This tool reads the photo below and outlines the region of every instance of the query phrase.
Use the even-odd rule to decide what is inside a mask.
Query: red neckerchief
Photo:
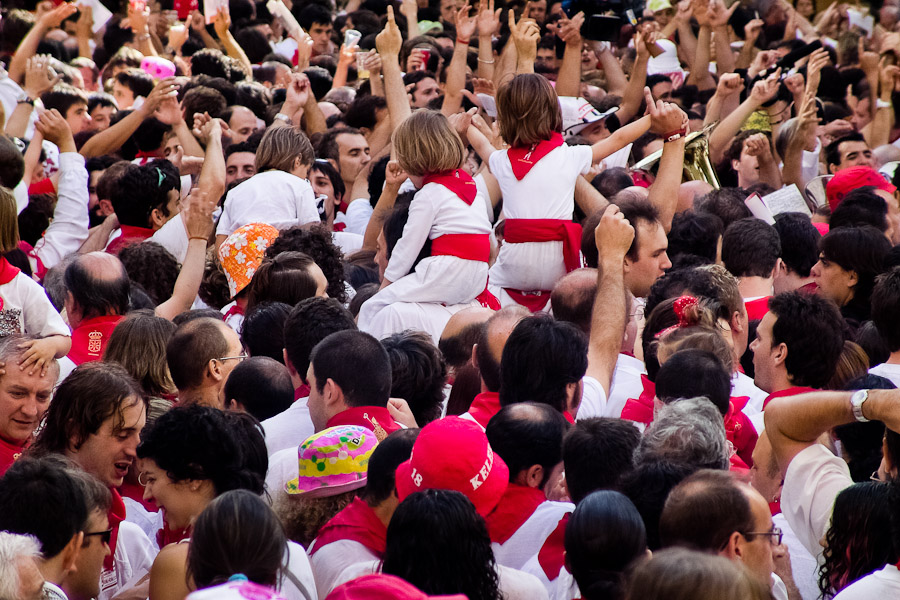
[[[106,246],[106,253],[116,254],[120,251],[122,247],[135,243],[144,241],[150,238],[156,232],[152,229],[126,225],[120,225],[121,235],[114,239]]]
[[[816,293],[818,287],[815,282],[811,282],[801,287],[796,290],[802,293],[811,295]]]
[[[816,389],[810,387],[797,386],[771,393],[764,401],[763,406],[763,410],[772,399],[789,396],[797,395],[817,391]]]
[[[115,489],[111,489],[112,500],[108,514],[109,527],[112,531],[109,544],[110,554],[104,558],[103,568],[107,570],[112,570],[114,565],[115,557],[115,552],[119,530],[120,523],[126,519],[126,507],[120,494]]]
[[[159,547],[161,549],[170,544],[177,543],[190,538],[192,527],[190,526],[180,529],[173,530],[169,528],[168,522],[164,510],[163,512],[163,526],[157,531],[156,540]]]
[[[512,169],[513,173],[517,180],[522,180],[530,171],[533,166],[551,151],[563,145],[564,141],[561,133],[553,132],[549,140],[543,140],[530,146],[516,147],[508,149],[507,153]]]
[[[28,186],[28,195],[49,194],[55,194],[56,190],[50,178],[45,178]]]
[[[485,429],[490,419],[500,411],[499,392],[481,392],[474,398],[468,412],[469,416],[473,418],[476,422]]]
[[[11,265],[5,257],[0,257],[0,285],[9,283],[20,273],[20,269]],[[0,310],[4,309],[5,302],[0,296]]]
[[[560,520],[557,526],[545,541],[541,549],[538,554],[538,560],[541,567],[548,580],[553,581],[557,579],[562,569],[565,565],[565,549],[564,545],[565,531],[571,513],[567,513]]]
[[[500,303],[496,296],[489,291],[486,286],[486,289],[474,299],[483,307],[497,311],[501,309]]]
[[[123,498],[128,498],[139,503],[149,512],[155,512],[160,510],[153,500],[144,500],[144,495],[145,487],[138,484],[131,482],[126,479],[121,486],[119,486],[118,491]]]
[[[140,160],[139,165],[144,165],[157,159],[162,158],[160,155],[158,150],[154,151],[138,151],[135,157],[135,160]]]
[[[334,232],[343,232],[346,228],[346,222],[334,222],[332,228]]]
[[[310,386],[307,384],[303,384],[295,390],[294,397],[294,401],[300,400],[300,399],[309,397],[310,393]]]
[[[360,407],[352,407],[334,416],[326,422],[326,428],[342,425],[356,425],[372,430],[379,442],[383,441],[389,434],[401,428],[390,415],[388,408],[373,406],[364,406]]]
[[[0,476],[2,476],[22,454],[28,446],[29,440],[22,444],[17,444],[0,438]]]
[[[551,291],[547,290],[537,291],[525,291],[508,288],[503,288],[514,302],[528,309],[533,313],[543,310],[550,300],[551,295]]]
[[[745,303],[745,307],[747,311],[749,320],[761,320],[768,311],[768,303],[770,296],[765,296]]]
[[[233,306],[228,309],[223,316],[223,320],[227,321],[229,317],[235,315],[244,316],[244,310],[239,304],[235,303]]]
[[[540,489],[510,483],[497,505],[486,518],[487,528],[492,542],[502,544],[508,541],[534,513],[539,506],[547,500],[544,492]]]
[[[124,317],[119,315],[111,315],[98,317],[84,321],[79,327],[72,331],[72,346],[68,356],[76,365],[91,361],[100,360],[110,335],[116,326]]]
[[[622,419],[629,420],[649,425],[653,421],[654,411],[655,383],[649,380],[646,374],[641,374],[642,391],[638,398],[634,399],[627,399],[626,403],[621,414]]]
[[[728,441],[732,443],[738,456],[749,466],[753,466],[752,453],[758,439],[758,435],[752,423],[743,410],[750,398],[742,395],[742,397],[731,397],[729,405],[729,409],[724,418],[724,424]]]
[[[384,555],[386,544],[386,528],[368,504],[359,498],[354,498],[353,501],[331,519],[320,529],[310,554],[311,557],[320,549],[327,545],[340,540],[348,540],[357,542],[364,546],[379,558]]]
[[[443,186],[452,192],[464,202],[471,206],[477,194],[477,186],[472,178],[468,173],[461,169],[441,174],[431,174],[424,177],[423,184],[435,183]]]
[[[34,273],[39,281],[42,281],[48,271],[41,258],[37,255],[33,246],[24,241],[20,240],[19,244],[19,248],[29,256],[29,258],[34,258],[36,265],[36,269]]]

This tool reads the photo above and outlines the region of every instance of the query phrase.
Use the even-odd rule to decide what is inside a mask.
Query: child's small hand
[[[387,186],[391,186],[399,188],[408,178],[408,174],[402,169],[397,161],[392,160],[387,164],[385,175],[385,181]]]
[[[44,338],[42,339],[26,341],[18,347],[24,351],[18,367],[23,371],[28,370],[28,374],[32,375],[39,371],[41,377],[45,376],[51,360],[55,359],[56,349],[56,342],[51,338]]]

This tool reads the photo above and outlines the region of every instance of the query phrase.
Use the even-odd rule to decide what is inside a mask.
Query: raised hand
[[[560,39],[564,41],[566,45],[575,46],[580,48],[583,42],[581,34],[581,29],[585,20],[584,12],[579,12],[570,19],[564,21],[560,20],[560,27],[557,34]]]
[[[163,101],[169,98],[177,98],[177,88],[174,76],[160,80],[147,97],[139,110],[148,115],[153,114],[160,106]]]
[[[155,111],[155,117],[161,122],[168,125],[174,125],[183,121],[183,115],[181,107],[176,96],[169,96],[161,100]]]
[[[75,151],[75,147],[72,132],[67,122],[56,109],[51,109],[43,112],[35,123],[35,127],[41,134],[43,138],[58,146],[61,152]]]
[[[735,93],[740,91],[743,87],[743,80],[740,74],[734,73],[726,73],[721,76],[717,85],[716,94],[722,98],[730,96]]]
[[[471,6],[467,3],[457,11],[456,24],[456,34],[458,42],[468,43],[475,33],[477,24],[477,16],[470,16]]]
[[[61,79],[50,66],[50,55],[37,55],[26,60],[26,66],[25,79],[23,89],[30,98],[35,99],[45,92],[53,88]]]
[[[757,133],[749,137],[745,140],[744,145],[746,152],[749,156],[756,156],[760,162],[770,162],[772,159],[771,146],[768,139],[764,133]]]
[[[168,30],[168,45],[176,51],[176,53],[180,50],[189,37],[188,23],[175,22]]]
[[[197,188],[190,193],[182,210],[182,217],[189,239],[194,238],[209,238],[213,230],[214,225],[213,214],[216,204],[215,200],[211,201],[207,193],[199,188]]]
[[[595,231],[595,242],[601,257],[601,263],[606,260],[624,263],[624,259],[634,239],[635,231],[633,226],[620,211],[619,207],[611,203],[605,210]]]
[[[745,43],[752,44],[756,41],[761,33],[764,23],[763,19],[752,19],[744,26],[745,39]]]
[[[408,179],[408,174],[402,169],[397,161],[391,160],[387,165],[385,175],[385,182],[387,186],[392,186],[398,188]]]
[[[666,103],[661,100],[654,102],[649,87],[644,87],[644,95],[651,121],[650,131],[659,134],[663,134],[675,131],[681,129],[687,121],[687,115],[677,105],[670,103]]]
[[[64,3],[40,15],[37,22],[37,26],[39,26],[46,30],[59,27],[62,22],[77,12],[78,8],[75,3]]]
[[[540,29],[535,21],[523,17],[517,24],[513,11],[509,11],[509,24],[511,32],[518,54],[520,60],[529,60],[533,61],[536,57],[537,49],[537,44],[540,38]]]
[[[376,37],[376,47],[379,53],[383,56],[389,56],[398,57],[401,49],[403,40],[400,30],[396,23],[394,15],[393,6],[388,5],[388,19],[384,29]]]
[[[76,37],[80,39],[91,39],[93,35],[92,25],[93,27],[93,20],[92,7],[88,5],[83,5],[79,7],[79,16],[76,22]]]
[[[479,0],[478,14],[476,18],[478,34],[482,37],[491,37],[500,29],[500,14],[503,9],[494,9],[494,0]]]
[[[777,94],[780,82],[781,69],[779,68],[765,79],[756,82],[752,88],[750,96],[753,101],[759,105],[761,105],[771,100]]]
[[[220,7],[215,16],[213,23],[217,36],[221,39],[228,35],[231,25],[231,21],[229,11],[226,6]]]
[[[741,2],[734,2],[730,7],[726,9],[722,0],[713,0],[709,6],[708,15],[709,25],[714,29],[719,28],[723,28],[727,26],[728,21],[740,3]]]

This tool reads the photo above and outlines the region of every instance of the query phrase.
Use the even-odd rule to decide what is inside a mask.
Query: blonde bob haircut
[[[392,135],[392,142],[398,162],[402,169],[411,176],[421,176],[444,173],[460,168],[466,159],[467,153],[464,144],[445,116],[434,110],[420,110],[415,112],[398,126]]]
[[[258,173],[269,170],[278,170],[289,172],[293,170],[294,160],[299,158],[302,165],[311,166],[314,160],[314,153],[311,143],[305,134],[301,131],[292,127],[269,127],[261,139],[256,155],[256,168]]]
[[[549,140],[554,132],[562,132],[562,117],[557,94],[545,77],[535,74],[520,74],[501,86],[496,96],[500,134],[511,147],[530,146],[544,140]]]
[[[18,248],[19,240],[19,233],[17,219],[17,206],[15,197],[12,191],[4,187],[0,186],[0,252],[6,253],[14,250]]]

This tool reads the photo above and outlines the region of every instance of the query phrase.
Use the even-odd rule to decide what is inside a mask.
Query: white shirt
[[[437,303],[423,303],[401,302],[394,303],[380,310],[375,318],[367,324],[361,323],[360,329],[380,340],[394,333],[411,329],[425,332],[430,335],[435,345],[439,344],[440,337],[450,318],[455,313],[466,308],[481,306],[477,301],[445,306]]]
[[[490,234],[492,230],[486,215],[484,195],[477,193],[471,205],[467,204],[445,186],[437,183],[428,183],[417,192],[410,206],[408,220],[403,230],[403,234],[394,247],[384,277],[389,281],[396,282],[409,273],[425,242],[447,234]]]
[[[538,161],[521,180],[516,179],[506,150],[493,152],[489,159],[490,168],[499,183],[503,198],[503,211],[506,219],[548,219],[571,220],[574,209],[574,190],[578,175],[589,172],[592,162],[592,150],[590,146],[568,146],[564,144],[554,149]],[[490,274],[492,285],[523,290],[551,290],[556,281],[566,273],[561,240],[552,242],[504,243]]]
[[[180,264],[183,263],[187,253],[189,241],[181,212],[170,219],[148,239],[148,240],[158,243],[171,253]]]
[[[287,574],[289,572],[306,590],[311,598],[317,598],[317,587],[308,556],[302,546],[292,541],[288,541],[288,559],[287,568],[281,580],[279,590],[286,600],[307,600],[305,596]]]
[[[609,416],[607,397],[603,387],[598,380],[592,377],[585,375],[582,380],[583,384],[582,400],[577,411],[576,419],[579,420],[594,417],[600,417]]]
[[[217,235],[229,235],[235,230],[245,225],[256,222],[269,224],[279,229],[284,229],[297,225],[320,221],[313,191],[308,181],[283,171],[269,170],[255,175],[231,190],[226,197],[223,212],[216,230]]]
[[[845,588],[835,596],[835,600],[871,600],[896,598],[900,597],[900,572],[895,565],[888,565],[881,569],[860,579]]]
[[[362,563],[369,563],[380,560],[380,557],[371,552],[365,545],[353,540],[346,539],[332,542],[315,551],[310,557],[319,600],[323,600],[338,585],[344,572]]]
[[[824,537],[831,518],[835,499],[840,492],[853,484],[846,461],[832,454],[825,446],[814,444],[797,454],[788,466],[782,491],[781,508],[786,519],[802,544],[812,555],[818,558],[822,554],[823,548],[820,542]]]
[[[883,363],[872,367],[869,371],[870,374],[880,376],[890,380],[895,386],[900,387],[900,365],[894,364]]]
[[[775,526],[780,528],[784,534],[783,541],[789,552],[793,578],[803,600],[818,600],[820,593],[818,586],[818,570],[819,566],[816,560],[802,544],[791,528],[789,523],[782,513],[773,516],[773,522]]]
[[[112,571],[102,570],[101,575],[101,590],[98,600],[111,600],[116,593],[131,586],[139,579],[149,572],[158,550],[143,531],[136,525],[127,521],[121,521],[119,529],[114,558],[114,567]]]
[[[363,242],[363,235],[345,231],[338,232],[332,232],[332,239],[335,245],[339,247],[342,253],[345,257],[362,248]]]
[[[369,221],[374,210],[368,198],[360,198],[350,202],[345,213],[343,220],[346,224],[345,232],[354,233],[360,235],[364,235]]]
[[[768,395],[766,392],[755,386],[753,379],[742,373],[738,372],[732,376],[732,396],[736,397],[745,396],[750,397],[742,412],[748,416],[754,415],[762,411],[764,402]]]
[[[619,418],[628,399],[638,398],[643,391],[641,377],[646,371],[644,364],[641,360],[625,354],[619,354],[612,380],[605,417]]]
[[[284,411],[262,422],[268,454],[270,457],[282,450],[290,448],[295,449],[315,432],[309,413],[308,402],[308,396],[297,400]]]
[[[88,211],[89,198],[88,185],[88,174],[86,170],[84,157],[76,152],[66,152],[59,155],[60,164],[56,205],[52,221],[40,240],[36,242],[34,249],[29,258],[32,263],[32,269],[36,272],[38,258],[48,270],[56,265],[66,256],[77,251],[88,237],[89,216]]]
[[[522,569],[531,558],[537,555],[545,543],[549,535],[555,531],[563,516],[574,511],[575,505],[568,502],[557,502],[548,500],[540,504],[534,512],[505,543],[501,544],[494,542],[492,546],[497,563],[513,569]]]
[[[283,494],[285,484],[298,476],[298,447],[294,446],[277,452],[273,454],[269,457],[269,468],[265,479],[266,488],[273,502],[278,494]]]
[[[17,333],[24,333],[41,337],[52,335],[72,336],[70,330],[47,296],[43,288],[32,279],[20,271],[10,282],[0,285],[0,298],[2,302],[0,309],[0,335],[5,336]]]

